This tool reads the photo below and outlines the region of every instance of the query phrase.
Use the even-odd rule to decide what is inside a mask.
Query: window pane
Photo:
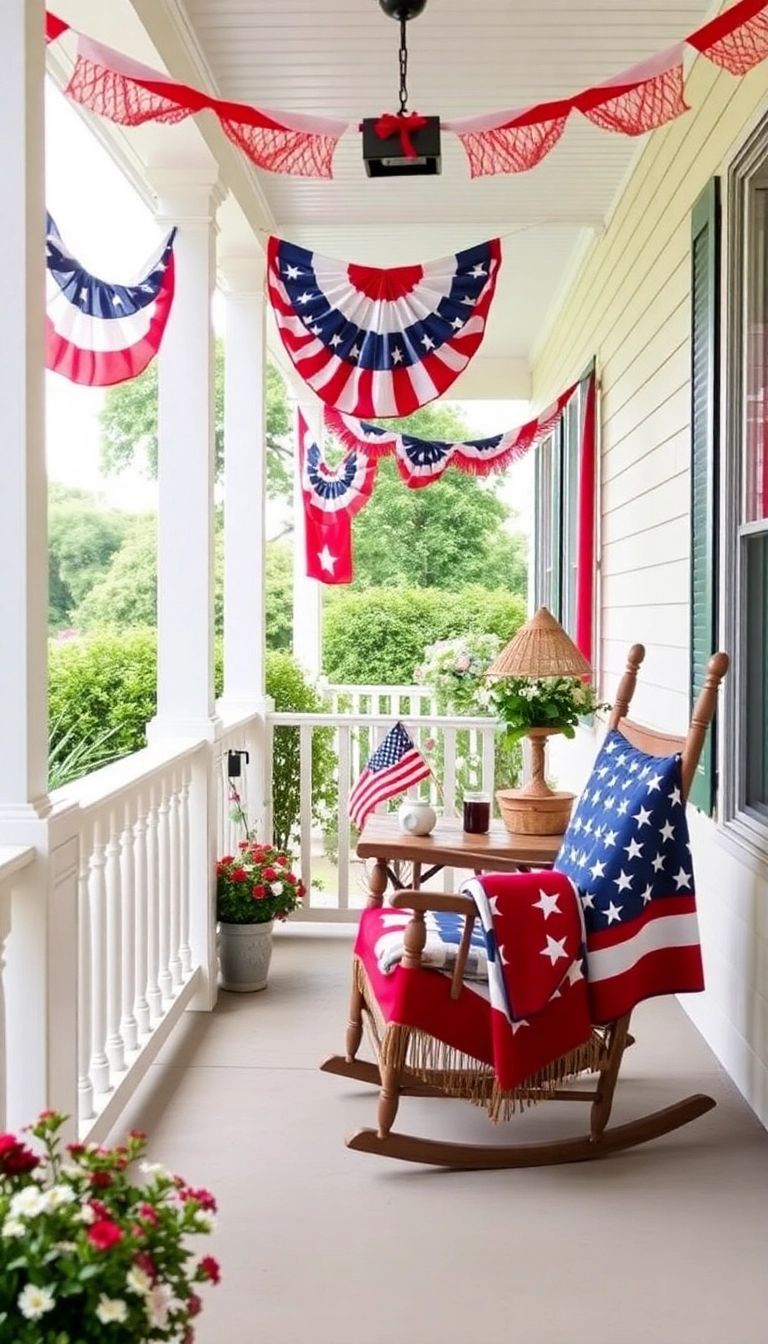
[[[750,203],[746,294],[745,390],[746,398],[745,451],[745,518],[749,522],[768,518],[768,393],[768,344],[766,328],[768,323],[768,288],[766,280],[768,269],[768,189],[760,187],[752,190]]]
[[[768,814],[768,716],[766,709],[768,694],[767,676],[768,664],[768,534],[760,534],[743,538],[746,576],[747,608],[746,669],[746,805]]]

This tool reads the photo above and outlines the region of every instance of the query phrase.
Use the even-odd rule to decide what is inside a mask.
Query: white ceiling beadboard
[[[500,234],[505,257],[481,355],[499,369],[505,359],[527,360],[561,292],[575,254],[606,220],[638,149],[639,141],[601,131],[574,116],[560,142],[540,166],[527,173],[471,180],[462,148],[454,136],[444,133],[440,178],[367,179],[362,162],[360,136],[349,131],[335,152],[333,181],[316,181],[260,174],[262,189],[280,236],[344,258],[386,266],[440,255]],[[698,0],[449,0],[429,0],[423,14],[408,23],[410,109],[447,118],[513,108],[571,93],[607,78],[683,38],[711,15],[711,5]],[[269,108],[332,115],[356,120],[397,109],[399,26],[369,0],[183,0],[192,30],[221,96]]]

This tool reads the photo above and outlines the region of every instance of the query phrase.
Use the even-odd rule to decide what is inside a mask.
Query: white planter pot
[[[262,991],[266,986],[272,952],[274,920],[265,923],[241,924],[220,923],[218,940],[220,977],[219,982],[222,988],[237,992]]]

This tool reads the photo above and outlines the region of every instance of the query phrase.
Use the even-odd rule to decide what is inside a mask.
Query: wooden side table
[[[500,821],[492,821],[487,835],[465,834],[460,818],[441,818],[430,835],[419,837],[401,831],[395,814],[371,816],[365,823],[357,845],[357,856],[376,860],[370,880],[369,907],[382,905],[388,882],[399,885],[390,865],[397,860],[412,862],[414,890],[445,867],[484,871],[511,872],[551,867],[560,847],[562,836],[512,835]]]

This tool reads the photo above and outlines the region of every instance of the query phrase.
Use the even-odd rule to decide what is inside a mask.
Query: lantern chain
[[[399,115],[403,116],[407,115],[408,90],[407,85],[408,55],[406,35],[406,18],[401,14],[400,21],[399,73],[400,77],[399,98]]]

